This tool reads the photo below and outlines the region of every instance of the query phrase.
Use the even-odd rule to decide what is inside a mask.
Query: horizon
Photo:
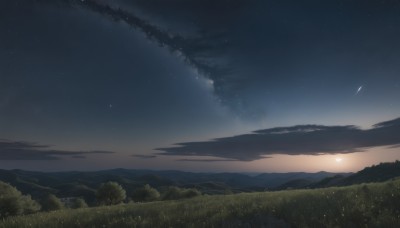
[[[17,169],[48,172],[69,171],[101,171],[115,169],[180,171],[202,173],[255,173],[324,172],[341,173],[356,172],[372,165],[400,160],[400,31],[398,27],[400,16],[395,3],[357,0],[346,2],[307,0],[300,2],[293,0],[254,1],[236,0],[225,1],[179,0],[168,2],[161,0],[116,0],[111,2],[104,0],[8,0],[0,2],[0,136],[0,168],[7,170]]]
[[[186,173],[205,174],[241,174],[250,176],[264,174],[278,174],[301,173],[305,173],[312,174],[321,173],[344,174],[352,174],[357,172],[331,172],[320,170],[322,171],[312,172],[305,172],[301,171],[297,172],[248,172],[222,171],[218,172],[217,170],[216,172],[210,171],[207,172],[195,171],[176,170],[170,169],[159,169],[161,170],[153,169],[146,169],[114,168],[110,169],[88,170],[64,170],[60,171],[42,170],[36,170],[32,169],[32,170],[14,168],[16,169],[5,169],[1,168],[0,170],[11,171],[24,171],[29,172],[52,173],[57,173],[80,172],[101,172],[108,171],[121,170],[151,172],[182,172]],[[372,167],[370,166],[366,166],[368,167],[363,167],[365,168]]]

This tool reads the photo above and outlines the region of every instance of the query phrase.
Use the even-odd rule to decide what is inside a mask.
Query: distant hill
[[[332,173],[326,172],[320,171],[322,172],[312,173],[299,172],[287,173],[269,173],[261,174],[255,177],[256,178],[257,178],[261,181],[266,181],[266,188],[270,190],[275,190],[280,189],[280,186],[287,185],[290,181],[294,184],[302,182],[306,182],[311,183],[317,182],[325,178],[331,177],[340,174],[338,173]],[[339,173],[342,175],[349,175],[349,173]],[[292,186],[288,186],[289,189]]]
[[[267,173],[256,175],[250,175],[239,173],[197,173],[169,170],[171,171],[134,170],[124,169],[114,169],[110,170],[90,172],[79,172],[75,171],[67,172],[39,172],[19,170],[0,170],[0,180],[9,183],[17,188],[24,194],[30,194],[34,198],[39,199],[51,192],[59,197],[84,197],[89,204],[95,202],[95,192],[102,182],[115,181],[119,183],[126,189],[128,196],[137,188],[147,184],[159,189],[165,186],[176,186],[188,188],[196,188],[207,194],[224,194],[228,192],[232,193],[262,191],[266,189],[272,189],[289,181],[300,179],[310,182],[316,182],[328,177],[334,176],[337,174],[328,172],[308,173],[301,172],[295,173]]]
[[[375,182],[382,182],[400,176],[400,161],[390,163],[383,163],[366,168],[356,173],[331,173],[327,172],[309,173],[302,172],[286,173],[266,173],[255,175],[251,175],[239,173],[196,173],[170,170],[164,171],[142,170],[117,169],[89,172],[80,172],[76,171],[66,172],[39,172],[19,170],[0,170],[0,180],[9,183],[17,188],[24,194],[30,194],[34,199],[39,199],[50,193],[55,194],[59,197],[84,197],[89,204],[95,204],[95,193],[100,184],[109,181],[115,181],[119,183],[126,189],[128,198],[135,189],[149,183],[153,187],[160,189],[166,186],[175,186],[187,188],[195,188],[207,194],[220,194],[290,189],[321,188],[336,186],[344,186],[362,183]]]
[[[307,188],[314,182],[309,180],[303,179],[296,179],[287,182],[273,189],[276,190],[283,190],[296,189],[300,189]],[[329,176],[328,178],[330,178]],[[326,177],[325,179],[327,179]]]
[[[357,173],[351,174],[339,174],[327,177],[321,180],[312,182],[307,184],[304,180],[300,178],[298,179],[289,181],[273,189],[275,190],[290,189],[313,188],[323,188],[335,186],[347,186],[356,184],[376,182],[381,182],[389,180],[400,176],[400,161],[396,161],[394,162],[382,163],[365,168]]]
[[[339,185],[349,185],[361,183],[376,182],[381,182],[395,178],[400,176],[400,161],[396,160],[395,162],[382,163],[368,167],[354,174],[347,177],[347,178],[343,179]]]

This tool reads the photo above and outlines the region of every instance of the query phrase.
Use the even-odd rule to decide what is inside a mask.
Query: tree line
[[[10,216],[30,214],[40,211],[49,211],[60,210],[68,208],[73,209],[89,207],[84,199],[79,197],[59,198],[55,194],[50,194],[38,201],[32,199],[30,195],[23,195],[19,190],[7,183],[0,181],[0,218],[4,218]],[[201,195],[200,191],[196,189],[188,189],[171,186],[163,188],[161,192],[147,184],[142,187],[138,188],[128,197],[124,188],[116,182],[109,181],[100,185],[96,192],[96,202],[98,206],[105,206],[135,202],[147,202],[163,200],[176,200],[195,197]]]

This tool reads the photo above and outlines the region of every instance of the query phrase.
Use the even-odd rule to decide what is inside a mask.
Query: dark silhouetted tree
[[[196,189],[183,189],[178,187],[172,186],[170,186],[164,191],[161,198],[163,199],[161,200],[175,200],[179,199],[196,197],[201,195],[201,192]]]
[[[71,205],[71,208],[75,209],[80,208],[84,208],[88,207],[87,203],[86,202],[83,198],[78,198],[74,199],[74,200]]]
[[[115,182],[106,182],[108,183],[103,183],[97,191],[96,193],[96,197],[99,205],[111,205],[118,204],[124,201],[126,197],[126,192],[122,187],[122,186]]]
[[[49,194],[42,202],[42,209],[45,211],[52,211],[64,209],[65,207],[63,203],[59,198],[52,194]]]
[[[202,195],[200,194],[202,193],[198,190],[193,188],[191,189],[184,189],[182,192],[182,198],[190,198],[198,196]]]
[[[132,195],[132,200],[136,202],[148,202],[158,200],[160,196],[160,193],[155,189],[150,186],[151,185],[146,184],[146,185],[142,187],[135,190]]]
[[[224,195],[229,195],[234,194],[232,190],[230,189],[225,189],[224,191]]]
[[[180,199],[181,197],[181,189],[177,187],[173,186],[169,186],[162,194],[162,200],[173,200]]]
[[[10,185],[0,181],[0,219],[8,216],[26,214],[32,213],[36,212],[40,210],[40,205],[36,201],[32,200],[29,195],[22,195],[20,191],[19,191],[14,187]]]

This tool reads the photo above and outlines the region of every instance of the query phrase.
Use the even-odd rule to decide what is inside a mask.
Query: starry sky
[[[372,164],[400,159],[400,4],[397,0],[302,0],[47,0],[5,0],[0,2],[0,168],[53,171],[58,170],[95,170],[115,168],[146,169],[171,169],[201,172],[259,172],[322,171],[341,172],[356,171]]]

